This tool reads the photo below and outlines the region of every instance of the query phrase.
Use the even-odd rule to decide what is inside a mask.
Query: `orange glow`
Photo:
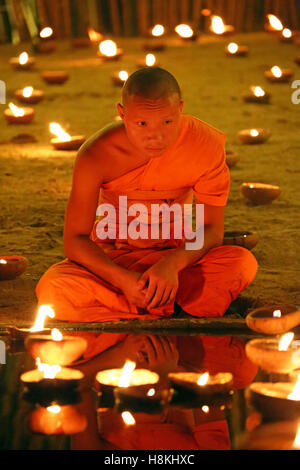
[[[273,317],[280,318],[281,316],[281,311],[279,310],[274,310],[273,313]]]
[[[209,378],[209,373],[207,372],[203,374],[199,377],[199,378],[197,382],[197,385],[202,386],[206,384]]]
[[[20,117],[24,116],[25,112],[23,108],[19,108],[19,107],[15,105],[12,102],[8,105],[12,112],[15,117]]]
[[[39,308],[36,320],[33,326],[30,330],[31,332],[40,331],[44,329],[44,323],[47,316],[53,319],[55,315],[53,310],[50,306],[46,305],[41,305]]]
[[[29,57],[27,52],[22,52],[19,57],[19,62],[21,65],[25,65],[28,61]]]
[[[63,339],[63,335],[62,334],[58,329],[55,328],[51,330],[51,335],[53,340],[56,341],[61,341]]]
[[[286,28],[284,28],[282,32],[282,36],[285,38],[287,38],[287,39],[292,37],[292,31],[290,29]]]
[[[300,399],[300,372],[298,375],[297,381],[292,392],[288,395],[288,398],[292,400],[299,401]]]
[[[154,26],[151,32],[153,36],[157,36],[155,37],[162,36],[164,34],[164,30],[165,31],[163,26],[159,24],[158,24]]]
[[[251,90],[256,97],[263,97],[265,95],[265,91],[259,86],[253,86],[255,87],[251,87]]]
[[[128,425],[133,425],[135,424],[135,420],[131,413],[128,411],[123,411],[121,415],[124,422]]]
[[[125,71],[121,71],[120,70],[119,75],[120,80],[125,81],[126,81],[128,77],[128,73]]]
[[[49,128],[50,132],[57,136],[58,139],[62,141],[69,141],[71,140],[71,136],[63,130],[63,129],[60,125],[60,124],[52,122],[52,123],[49,124]]]
[[[60,372],[61,368],[59,365],[50,365],[45,363],[41,363],[40,359],[38,356],[36,360],[38,370],[44,373],[44,378],[53,379],[55,378],[58,372]]]
[[[0,259],[0,264],[7,264],[7,261],[3,259]]]
[[[128,387],[130,383],[131,374],[135,368],[136,364],[135,362],[127,360],[121,372],[121,373],[118,384],[119,387]]]
[[[93,29],[92,28],[88,28],[88,32],[89,38],[91,42],[96,42],[101,41],[102,37],[103,37],[101,33],[97,32]]]
[[[238,45],[235,43],[230,43],[228,46],[228,50],[231,54],[235,54],[238,50]]]
[[[272,73],[276,78],[280,78],[282,75],[282,70],[279,68],[281,67],[275,66],[271,68]]]
[[[175,31],[182,37],[185,38],[189,38],[193,36],[193,32],[192,28],[188,25],[184,24],[180,24],[175,27]]]
[[[47,27],[43,28],[40,32],[40,37],[42,38],[46,38],[50,37],[53,33],[53,29],[50,27]]]
[[[101,54],[106,56],[111,57],[115,56],[117,53],[117,46],[115,42],[111,40],[105,40],[100,43],[99,48]]]
[[[286,351],[293,340],[294,336],[294,333],[289,332],[291,333],[286,333],[281,339],[279,343],[278,350],[281,351]]]
[[[269,21],[270,26],[275,30],[280,31],[283,29],[283,26],[279,18],[272,14],[268,14],[267,16]]]
[[[257,137],[259,134],[259,132],[255,129],[251,129],[250,131],[250,135],[253,137]]]
[[[296,449],[299,450],[300,448],[300,425],[299,425],[295,439],[293,443],[292,449]]]
[[[25,87],[22,91],[23,96],[28,98],[29,97],[32,95],[33,91],[33,87],[29,86]]]
[[[207,8],[201,10],[201,14],[204,16],[210,16],[211,14],[211,10],[209,9],[205,9]]]
[[[214,15],[212,18],[211,27],[212,30],[217,34],[223,34],[225,31],[225,26],[222,18]]]
[[[61,407],[57,405],[53,405],[51,406],[50,406],[46,408],[47,410],[48,411],[54,414],[56,414],[60,413],[61,409]]]
[[[156,58],[154,54],[149,53],[148,55],[147,53],[146,60],[146,65],[149,66],[154,66],[154,65],[156,62]]]

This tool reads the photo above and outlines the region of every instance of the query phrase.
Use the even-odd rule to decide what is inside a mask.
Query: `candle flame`
[[[56,341],[61,341],[63,339],[63,335],[62,334],[57,328],[53,328],[51,331],[51,335],[53,340]]]
[[[253,92],[256,97],[263,97],[265,95],[265,91],[259,86],[253,86],[255,87],[251,87],[252,92]]]
[[[232,44],[231,42],[228,46],[228,50],[231,54],[235,54],[238,50],[238,46],[237,44],[232,42]]]
[[[253,137],[257,137],[259,134],[259,132],[255,129],[251,129],[250,131],[250,135]]]
[[[136,363],[132,361],[127,360],[121,372],[121,373],[118,384],[119,387],[128,387],[130,383],[130,378],[133,371],[135,369]]]
[[[44,378],[53,379],[55,378],[58,372],[60,372],[61,368],[59,365],[50,365],[45,363],[41,363],[40,359],[38,356],[36,360],[38,370],[44,373]]]
[[[97,32],[92,28],[88,28],[88,32],[89,38],[91,42],[96,42],[101,41],[102,37],[103,37],[101,33]]]
[[[284,28],[282,32],[282,36],[285,38],[291,38],[292,36],[292,31],[290,29],[286,28]]]
[[[27,52],[22,52],[19,57],[19,63],[22,65],[26,64],[28,61],[28,59],[29,57]]]
[[[281,311],[279,310],[274,310],[273,313],[273,317],[275,317],[280,318],[281,316]]]
[[[299,424],[295,439],[292,446],[292,449],[296,449],[299,450],[300,448],[300,426]]]
[[[148,396],[154,396],[155,394],[155,390],[156,389],[152,388],[148,390],[147,395]]]
[[[22,108],[20,108],[12,103],[8,103],[10,104],[8,105],[12,112],[15,117],[20,117],[24,116],[25,112],[26,111]]]
[[[61,407],[58,405],[51,405],[53,406],[49,406],[45,409],[48,409],[46,410],[52,413],[57,414],[61,411]]]
[[[209,407],[207,405],[203,405],[202,408],[201,408],[204,413],[208,413],[209,411]]]
[[[197,385],[202,386],[206,384],[208,380],[209,376],[209,373],[207,372],[203,374],[199,377],[199,378],[197,382]]]
[[[193,36],[193,32],[192,28],[188,25],[184,24],[180,24],[175,27],[175,32],[176,30],[177,34],[184,38],[189,38]]]
[[[157,36],[156,37],[160,36],[164,34],[164,27],[162,25],[158,24],[154,26],[151,32],[153,36]]]
[[[293,340],[294,336],[294,333],[291,332],[284,334],[279,343],[278,350],[281,351],[286,351]]]
[[[267,16],[270,24],[273,29],[279,31],[281,31],[283,28],[283,26],[279,18],[272,14],[268,14]]]
[[[0,264],[7,264],[7,261],[3,259],[0,259]]]
[[[121,415],[124,422],[128,425],[133,425],[135,424],[135,420],[131,413],[128,411],[123,411]]]
[[[276,66],[273,66],[271,70],[273,74],[276,78],[280,78],[282,75],[282,69],[281,71],[280,67]]]
[[[53,319],[55,315],[53,310],[50,306],[46,305],[41,305],[39,308],[36,320],[33,326],[30,330],[32,332],[40,331],[44,329],[44,323],[47,316]]]
[[[117,52],[117,46],[115,42],[111,40],[104,40],[106,41],[102,41],[99,46],[100,53],[106,56],[111,57],[115,56]]]
[[[155,64],[156,60],[155,55],[150,53],[146,55],[146,65],[149,66],[153,66]]]
[[[32,86],[28,86],[26,87],[22,90],[22,92],[23,96],[27,98],[31,96],[33,91],[33,87]]]
[[[122,81],[126,81],[128,77],[128,73],[125,71],[120,71],[119,73],[119,77]]]
[[[50,37],[53,33],[53,29],[50,27],[47,27],[43,28],[40,32],[40,34],[39,32],[41,38],[46,38]]]
[[[288,395],[288,397],[289,399],[297,401],[300,400],[300,374],[299,372],[297,380],[292,392]]]
[[[61,141],[69,141],[71,140],[71,136],[63,130],[63,128],[57,123],[53,122],[49,124],[49,126],[50,132],[57,136]]]
[[[222,18],[219,16],[214,15],[212,18],[211,24],[211,28],[214,33],[219,34],[223,34],[225,31],[225,26]]]

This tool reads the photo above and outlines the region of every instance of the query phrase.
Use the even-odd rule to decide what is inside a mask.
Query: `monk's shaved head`
[[[159,100],[157,99],[168,97],[176,93],[180,102],[182,98],[179,84],[173,75],[164,69],[157,67],[146,67],[135,72],[129,76],[123,87],[122,94],[122,102],[124,106],[132,96],[137,96],[151,100]]]

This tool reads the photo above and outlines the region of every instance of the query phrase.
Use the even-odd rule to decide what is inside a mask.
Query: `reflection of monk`
[[[210,407],[209,411],[205,410],[200,407],[196,409],[188,409],[172,406],[166,407],[162,413],[153,415],[145,413],[132,413],[136,422],[132,427],[125,424],[121,416],[111,409],[103,408],[98,408],[98,426],[96,420],[94,404],[89,392],[85,392],[81,406],[83,414],[87,415],[89,424],[86,431],[72,437],[72,445],[73,449],[174,450],[228,450],[231,446],[227,422],[223,411],[218,407]],[[216,337],[188,336],[184,337],[144,335],[130,335],[123,335],[122,339],[117,335],[119,342],[92,359],[92,347],[89,352],[91,360],[80,366],[92,386],[96,373],[100,370],[118,367],[122,367],[127,358],[136,361],[137,368],[145,368],[158,372],[164,384],[164,379],[169,372],[179,371],[207,371],[214,375],[222,371],[232,372],[234,388],[245,388],[254,378],[258,369],[247,359],[242,342],[235,338],[225,337]],[[101,343],[100,336],[96,337],[93,346],[97,355],[97,342]]]
[[[229,174],[224,155],[225,135],[221,132],[191,116],[182,114],[183,103],[179,86],[174,77],[166,71],[158,68],[148,68],[137,71],[130,76],[123,89],[122,104],[116,105],[123,122],[104,128],[85,143],[79,152],[75,164],[72,189],[66,211],[64,235],[64,248],[67,259],[50,267],[40,280],[36,290],[39,304],[53,304],[57,319],[88,322],[138,318],[145,319],[169,316],[173,313],[175,300],[187,313],[196,316],[222,316],[233,299],[252,282],[257,270],[257,261],[247,249],[235,246],[222,246],[224,226],[224,212],[229,190]],[[187,234],[182,230],[180,237],[175,232],[178,222],[174,213],[170,211],[170,236],[162,234],[162,215],[150,223],[149,212],[154,205],[166,204],[170,208],[173,204],[182,209],[180,215],[182,220],[185,204],[191,206],[194,197],[197,205],[204,204],[204,246],[186,250]],[[128,230],[135,224],[140,227],[140,233]],[[158,227],[160,232],[154,235],[149,231]],[[108,208],[115,210],[115,221]],[[102,224],[105,219],[107,223],[105,230]],[[97,207],[98,220],[94,221]],[[126,216],[124,221],[125,201],[126,199]]]

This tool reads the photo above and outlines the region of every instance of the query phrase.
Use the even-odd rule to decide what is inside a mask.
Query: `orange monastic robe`
[[[178,137],[172,146],[160,157],[150,159],[147,163],[103,185],[99,197],[99,204],[111,204],[116,209],[116,237],[104,239],[99,230],[99,223],[109,216],[112,228],[114,222],[109,215],[100,214],[95,222],[90,238],[101,247],[114,262],[130,270],[142,273],[164,256],[167,251],[176,249],[184,239],[184,234],[180,240],[174,233],[173,226],[177,216],[171,217],[170,238],[164,238],[161,231],[158,239],[137,239],[130,233],[124,238],[122,231],[138,216],[129,214],[127,219],[119,218],[123,201],[118,196],[127,196],[127,209],[134,204],[143,204],[139,217],[140,223],[150,226],[148,217],[152,204],[179,204],[184,215],[184,204],[192,204],[194,195],[198,203],[225,207],[229,191],[229,171],[225,161],[225,134],[192,116],[182,115]],[[36,290],[39,304],[51,304],[56,312],[56,318],[61,320],[91,322],[125,319],[152,319],[169,316],[174,312],[174,303],[153,309],[149,312],[130,304],[122,292],[83,267],[67,259],[49,268],[39,281]],[[207,316],[222,316],[230,304],[254,279],[257,269],[257,263],[253,255],[245,248],[234,246],[221,246],[212,249],[199,260],[179,273],[179,285],[176,301],[186,312],[198,317]],[[120,151],[117,140],[108,144],[107,155]],[[157,222],[162,226],[160,217]]]

